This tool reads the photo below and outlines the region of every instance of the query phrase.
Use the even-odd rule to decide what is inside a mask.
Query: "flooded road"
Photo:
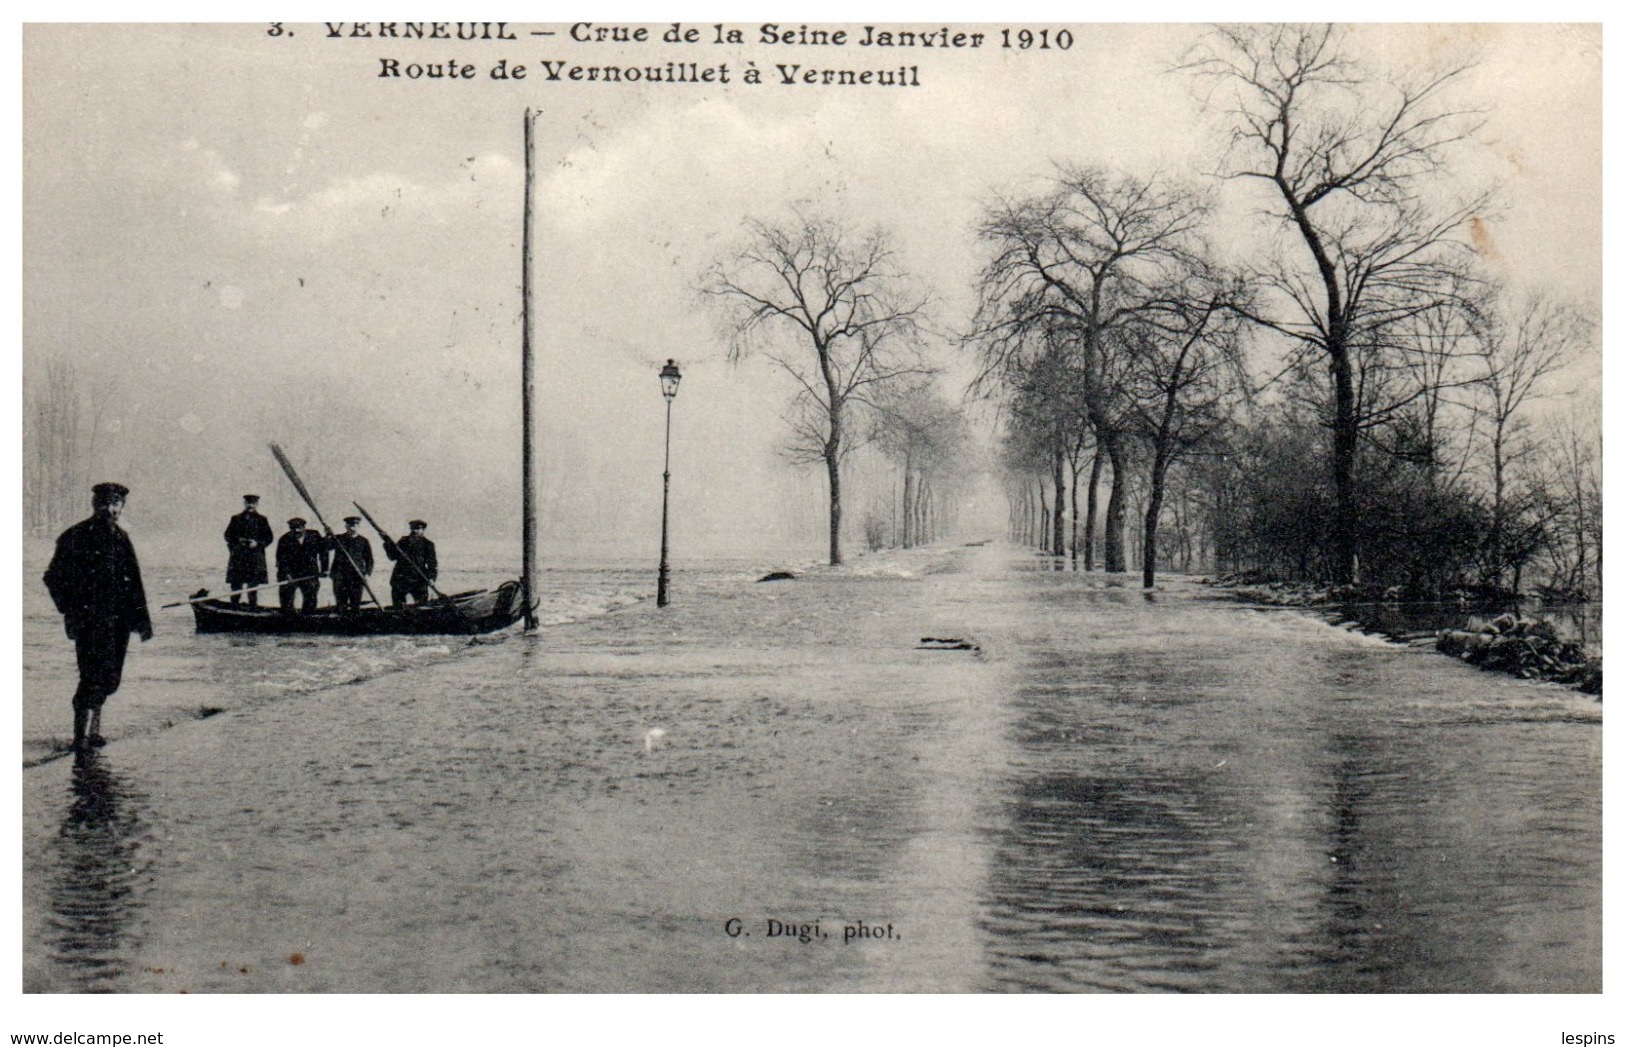
[[[1567,689],[1504,678],[1286,611],[1236,606],[1176,580],[1152,597],[1081,574],[1046,572],[1019,550],[989,546],[907,553],[780,582],[722,584],[592,619],[464,649],[389,676],[284,696],[116,742],[86,762],[54,761],[24,770],[24,988],[30,991],[225,992],[1598,992],[1601,988],[1601,704]]]

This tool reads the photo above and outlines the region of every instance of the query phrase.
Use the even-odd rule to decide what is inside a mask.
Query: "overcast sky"
[[[684,45],[572,43],[566,25],[512,24],[513,42],[334,39],[313,23],[272,38],[264,25],[36,26],[24,30],[24,380],[53,355],[118,381],[103,426],[103,474],[132,486],[131,527],[212,553],[243,492],[259,493],[277,524],[301,508],[265,448],[274,439],[290,451],[331,518],[356,499],[396,525],[421,514],[437,537],[514,539],[517,560],[522,112],[538,107],[536,282],[544,555],[606,544],[632,551],[657,543],[663,406],[654,372],[671,356],[687,375],[673,411],[673,541],[692,550],[781,541],[788,512],[818,512],[816,476],[795,480],[778,456],[786,388],[765,361],[729,364],[716,312],[693,291],[707,265],[738,244],[745,218],[779,219],[792,207],[891,229],[908,266],[937,292],[943,329],[962,328],[980,255],[972,231],[988,200],[1038,183],[1058,160],[1197,177],[1216,168],[1216,145],[1188,79],[1168,71],[1201,32],[1191,26],[1072,26],[1070,49],[1001,50],[995,25],[980,48],[918,50],[761,44],[759,23],[734,23],[749,43]],[[1502,184],[1503,213],[1488,218],[1496,266],[1511,280],[1601,302],[1601,29],[1542,26],[1362,28],[1360,44],[1395,67],[1472,52],[1483,58],[1462,96],[1491,107],[1467,175]],[[734,84],[592,84],[542,79],[542,63],[728,66]],[[781,86],[774,65],[918,70],[919,88]],[[474,65],[471,81],[383,79],[383,60]],[[525,81],[492,81],[486,72],[500,60],[530,67]],[[769,83],[737,82],[752,61]]]

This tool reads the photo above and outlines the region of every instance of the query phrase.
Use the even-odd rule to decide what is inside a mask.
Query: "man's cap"
[[[292,517],[287,522],[290,527],[304,527],[307,522],[304,518],[298,517]]]
[[[417,529],[422,528],[426,529],[428,525],[425,521],[418,519],[409,521],[409,528]]]
[[[124,485],[112,482],[97,483],[92,488],[94,500],[99,504],[114,500],[125,500],[130,490]]]
[[[260,500],[260,496],[253,494],[244,494],[243,501],[251,503],[256,503]]]
[[[347,516],[343,518],[343,522],[347,524],[359,524],[362,518],[358,516]]]

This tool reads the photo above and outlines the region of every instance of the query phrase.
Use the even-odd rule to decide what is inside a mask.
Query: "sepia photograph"
[[[1281,1016],[1250,1043],[1421,1043],[1445,998],[1467,1042],[1613,1044],[1604,1001],[1603,532],[1603,26],[1599,23],[664,22],[31,22],[21,25],[19,782],[14,1043],[445,1043],[476,1006],[537,1017],[554,997],[666,994],[685,1017],[723,997],[781,998],[794,1025],[835,995],[860,1014],[1010,995],[1088,996],[1098,1039],[1185,1043],[1271,999]],[[58,995],[121,997],[69,1018]]]

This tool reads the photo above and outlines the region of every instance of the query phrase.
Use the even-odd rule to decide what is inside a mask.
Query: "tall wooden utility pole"
[[[533,125],[538,112],[526,108],[524,119],[525,170],[522,251],[522,418],[523,578],[526,604],[525,629],[533,632],[539,625],[535,612],[538,596],[536,557],[537,534],[536,511],[536,485],[534,455],[534,373],[531,300],[532,294],[532,267],[534,175]]]

